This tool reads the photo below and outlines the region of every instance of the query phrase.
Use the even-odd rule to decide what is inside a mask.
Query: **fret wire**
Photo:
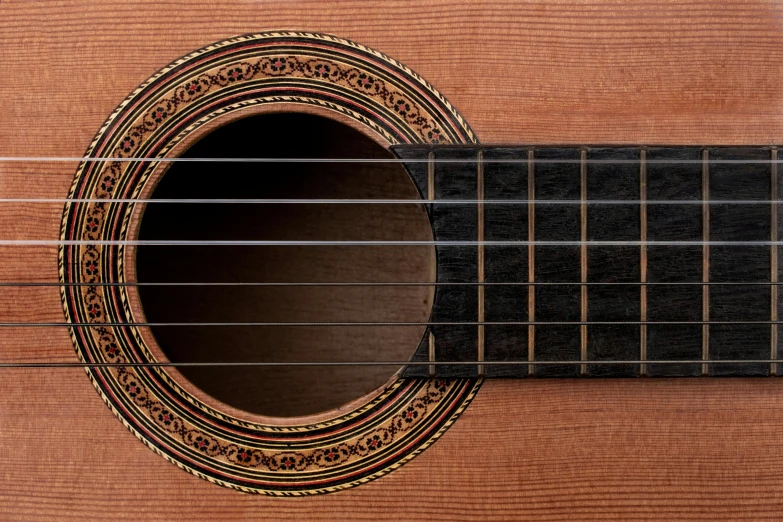
[[[479,245],[477,249],[477,273],[478,283],[483,283],[485,278],[485,252],[483,244],[485,229],[485,220],[483,200],[484,198],[484,166],[483,162],[484,158],[483,151],[479,151],[477,158],[477,197],[478,201],[477,210],[477,234]],[[485,320],[485,288],[482,284],[477,287],[478,299],[478,322],[482,324]],[[485,353],[485,334],[484,325],[480,324],[477,329],[477,333],[478,337],[477,342],[478,361],[483,361]],[[480,377],[484,377],[484,365],[477,365],[477,372]]]
[[[581,240],[580,251],[580,279],[582,283],[587,282],[587,206],[586,202],[587,198],[587,150],[583,147],[580,152],[580,199],[581,203],[580,208],[580,236]],[[586,361],[588,357],[588,328],[586,324],[580,325],[580,359]],[[580,287],[580,316],[582,322],[587,322],[588,306],[587,286],[583,284]],[[581,365],[579,371],[581,376],[587,374],[587,365]]]
[[[431,151],[428,153],[427,174],[427,200],[432,201],[436,198],[435,185],[435,153]],[[436,358],[436,350],[435,337],[431,325],[428,328],[428,359],[430,362],[434,362]],[[436,366],[432,364],[428,366],[428,374],[431,378],[436,374]]]
[[[710,206],[706,204],[702,204],[702,239],[704,243],[702,246],[702,283],[709,282],[709,263],[710,249],[707,243],[710,239]],[[709,200],[709,151],[705,148],[702,152],[702,200],[705,201]],[[709,324],[702,324],[702,360],[709,361],[709,355],[710,333]],[[709,319],[709,300],[710,294],[708,285],[702,285],[702,321],[706,323]],[[709,365],[703,364],[701,368],[702,375],[707,375],[709,372]]]
[[[645,197],[641,197],[640,206],[640,212],[644,212],[645,218],[644,216],[645,224],[644,237],[641,237],[640,250],[646,254],[646,206]],[[586,322],[586,308],[587,304],[586,287],[589,285],[586,284],[586,274],[581,279],[581,287],[583,294],[583,311],[582,320]],[[586,342],[584,342],[582,346],[582,351],[585,352],[580,360],[573,363],[580,364],[580,368],[586,369],[588,364],[596,364],[596,362],[590,362],[586,361]],[[478,283],[478,291],[481,296],[479,310],[483,312],[483,295],[484,287],[483,274],[480,274]],[[586,273],[587,268],[586,263],[586,255],[587,247],[586,236],[583,232],[581,247],[584,259],[583,270]],[[709,297],[708,289],[709,283],[709,270],[707,266],[706,275],[706,281],[703,280],[703,291],[707,290],[707,296]],[[709,352],[707,352],[706,361],[703,356],[701,363],[703,368],[705,368],[714,361],[709,361]],[[484,246],[483,237],[479,237],[478,249],[483,255]],[[770,306],[774,309],[771,312],[771,317],[774,322],[776,319],[776,310],[777,300],[775,304]],[[478,199],[480,206],[481,204],[480,221],[483,217],[483,194]],[[703,253],[706,249],[707,264],[709,261],[709,244],[707,241],[704,245]],[[772,244],[771,251],[777,251],[774,245],[777,243],[777,233],[772,239],[773,243]],[[528,250],[532,251],[535,244],[532,237],[528,237],[531,242],[528,246]],[[479,329],[483,332],[483,318],[480,312],[479,321]],[[585,215],[587,210],[585,206],[585,198],[581,199],[580,203]],[[580,170],[586,170],[587,161],[580,161]],[[646,305],[646,284],[642,284],[641,288],[645,298],[644,304]],[[641,279],[641,283],[646,283],[646,271],[645,266]],[[643,306],[643,310],[641,318],[643,322],[646,318],[646,306]],[[640,361],[646,361],[646,349],[644,354],[640,354]],[[583,187],[582,191],[586,192],[585,175],[582,179]],[[777,332],[777,324],[776,322],[770,326],[773,331]],[[708,206],[715,203],[707,201],[702,202],[702,206]],[[535,287],[532,285],[528,285],[528,291],[533,293]],[[642,324],[641,327],[645,332],[645,340],[646,338],[646,324]],[[482,369],[479,371],[479,375],[483,374],[483,365],[479,365],[477,366]],[[777,163],[773,162],[771,167],[776,170],[777,168]],[[434,339],[432,332],[429,332],[430,342]],[[640,167],[643,170],[647,170],[643,161]],[[483,361],[483,354],[479,354],[478,361]],[[528,328],[530,330],[535,328],[535,324],[530,324]],[[483,225],[479,231],[480,236],[483,236]],[[777,286],[772,284],[772,287],[777,294]],[[709,210],[707,210],[707,223],[709,223]],[[770,365],[776,367],[777,363],[775,362],[770,362]],[[774,211],[776,214],[777,210],[776,205],[773,202]],[[707,187],[709,187],[708,170],[707,171]],[[582,327],[585,331],[585,338],[587,326],[586,324]],[[568,364],[568,362],[556,362],[556,364]],[[449,364],[447,361],[442,363],[434,363],[438,365],[443,364]],[[707,231],[707,237],[709,237],[709,227],[706,227]],[[707,325],[704,326],[707,328],[707,336],[709,336],[709,330]],[[482,170],[480,158],[479,163],[479,169]],[[771,357],[770,361],[776,360],[776,357]],[[532,168],[533,163],[529,163],[529,168]],[[416,203],[416,200],[411,200],[410,203]],[[482,265],[479,272],[483,272],[483,267]],[[535,365],[531,364],[529,368],[533,368]],[[586,219],[583,225],[586,228]],[[707,162],[706,157],[702,162]],[[601,363],[608,363],[605,361],[601,361]],[[479,264],[483,265],[483,259],[481,259],[482,263]],[[707,341],[707,347],[709,347],[709,343]],[[672,363],[667,360],[667,364]],[[641,365],[646,368],[646,364]],[[707,320],[710,318],[707,314]],[[434,161],[429,164],[433,165]],[[645,155],[643,151],[641,155]],[[776,283],[778,281],[770,281]],[[480,157],[481,159],[481,153],[479,153]],[[432,358],[434,360],[434,354]]]
[[[647,180],[646,149],[642,148],[640,152],[640,180],[639,184],[640,196],[640,239],[642,243],[640,247],[640,278],[641,282],[640,291],[640,321],[647,321],[647,288],[646,284],[647,280],[647,208],[645,203],[647,198]],[[647,325],[643,324],[640,327],[640,360],[647,360]],[[643,363],[639,367],[639,373],[643,376],[647,375],[647,365]]]
[[[583,311],[584,313],[587,306],[586,286],[587,288],[585,277],[582,277],[582,282],[581,288],[583,295]],[[478,293],[483,294],[484,288],[483,281],[483,277],[479,277],[478,286]],[[581,248],[582,252],[586,253],[587,249],[587,243],[584,234],[582,238]],[[646,253],[646,237],[641,237],[640,250]],[[478,247],[479,251],[483,253],[484,248],[483,237],[479,237]],[[644,200],[645,198],[641,198],[642,200],[640,203],[640,212],[644,212],[646,215],[646,205]],[[709,243],[705,243],[704,248],[707,252],[707,262],[709,262]],[[645,305],[646,303],[646,283],[641,285],[641,290],[645,296]],[[587,161],[581,161],[580,170],[585,169],[586,171],[586,165]],[[586,214],[586,210],[584,202],[586,198],[582,198],[581,204],[585,214]],[[707,284],[710,281],[706,281],[702,281],[706,284],[703,287],[703,291],[707,291],[708,296],[708,288]],[[644,321],[646,317],[646,309],[642,313],[641,319]],[[480,305],[480,311],[483,307],[483,296],[481,294]],[[586,352],[586,342],[583,342],[582,348],[582,352]],[[641,277],[641,282],[644,283],[646,280],[646,273]],[[644,355],[640,354],[640,360],[646,360],[646,352]],[[527,245],[530,250],[534,249],[534,243]],[[586,258],[582,270],[586,272]],[[534,286],[528,286],[529,292],[534,290]],[[582,320],[586,322],[586,314],[582,314]],[[777,330],[777,325],[773,324],[771,328],[774,330]],[[586,333],[587,326],[584,324],[583,329],[586,337]],[[583,353],[582,358],[583,362],[586,358],[586,353]],[[479,322],[483,324],[483,317],[479,317]],[[646,325],[642,325],[641,328],[646,332]],[[707,268],[706,277],[709,280],[709,272]],[[482,210],[481,214],[483,214],[483,202],[480,203]],[[531,329],[535,328],[534,324],[529,326],[530,330]],[[773,168],[776,168],[777,164],[772,162]],[[644,162],[640,168],[641,169],[645,169]],[[713,203],[709,202],[707,203],[703,203],[703,205],[709,205]],[[483,332],[483,325],[479,326],[479,328]],[[709,336],[709,330],[707,325],[707,336]],[[709,359],[709,352],[707,352],[707,362]],[[480,361],[484,358],[480,356],[478,359]],[[709,220],[709,211],[707,211],[707,216]],[[772,241],[776,242],[777,238],[775,237]],[[776,286],[772,285],[774,289],[777,290]],[[483,200],[483,197],[480,197],[479,200]],[[586,192],[586,187],[582,189]],[[776,250],[773,245],[772,250]],[[582,255],[585,259],[586,255]],[[706,368],[706,365],[702,366]],[[586,365],[582,367],[583,369]],[[709,181],[706,182],[709,184]],[[709,346],[709,343],[706,344]],[[582,158],[583,160],[586,158]],[[646,338],[646,334],[644,337]],[[482,372],[478,372],[481,374]],[[645,234],[646,236],[646,229]],[[480,231],[483,232],[483,230]],[[706,233],[709,234],[709,232]]]
[[[294,367],[344,366],[398,366],[403,367],[432,365],[433,366],[476,366],[476,361],[325,361],[281,362],[241,361],[206,362],[177,362],[123,362],[119,363],[97,362],[0,362],[0,368],[112,368],[129,367],[144,368],[167,367]],[[483,361],[486,366],[518,366],[533,365],[537,366],[556,365],[618,365],[641,364],[642,360],[599,360],[583,361],[579,360],[547,361],[511,360],[507,361]],[[711,360],[705,363],[710,365],[783,364],[783,359],[725,359],[723,360]],[[646,360],[648,364],[670,365],[705,364],[701,359],[687,359],[683,360]]]
[[[527,166],[527,173],[528,177],[527,184],[529,205],[528,206],[528,241],[535,241],[535,177],[534,152],[531,148],[527,154],[528,161]],[[528,283],[535,283],[535,247],[531,243],[528,247]],[[528,321],[535,322],[535,285],[528,285]],[[535,325],[531,324],[528,328],[528,361],[535,361]],[[535,375],[535,364],[528,366],[528,375]]]
[[[774,283],[778,283],[778,248],[773,245],[770,249],[770,282],[774,284],[770,284],[770,317],[772,321],[778,321],[778,286]],[[776,161],[778,154],[777,148],[773,147],[771,150],[771,158],[772,162],[770,172],[770,199],[773,200],[778,197],[778,166]],[[770,334],[770,358],[774,360],[778,358],[778,346],[779,330],[777,324],[772,324]],[[777,242],[778,236],[778,209],[776,204],[772,204],[770,210],[770,228],[771,226],[770,239]],[[770,363],[770,375],[778,375],[778,365],[775,363]]]

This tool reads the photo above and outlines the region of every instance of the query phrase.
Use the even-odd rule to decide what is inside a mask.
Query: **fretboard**
[[[495,147],[399,146],[393,150],[403,161],[427,205],[436,244],[437,280],[431,323],[412,360],[419,362],[457,362],[477,364],[444,364],[408,366],[405,376],[475,377],[684,376],[769,376],[778,374],[779,342],[779,231],[781,227],[779,205],[781,181],[775,147]]]

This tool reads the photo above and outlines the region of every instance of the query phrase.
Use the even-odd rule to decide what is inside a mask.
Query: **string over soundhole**
[[[154,326],[150,329],[167,359],[173,362],[296,363],[317,362],[406,361],[424,335],[424,326],[350,327],[351,323],[394,321],[421,323],[429,319],[433,289],[425,284],[406,286],[371,286],[366,283],[428,283],[433,275],[434,246],[313,246],[289,247],[218,245],[197,246],[140,246],[136,256],[138,282],[207,283],[200,286],[140,286],[139,293],[146,320],[153,323],[193,323],[184,327]],[[141,240],[188,240],[220,241],[245,240],[310,241],[432,240],[430,224],[415,187],[402,166],[394,162],[378,163],[314,161],[264,164],[187,162],[176,163],[167,170],[151,195],[151,200],[204,199],[201,204],[148,203],[137,237]],[[334,409],[361,397],[388,383],[398,369],[392,366],[261,366],[183,367],[178,370],[196,387],[222,402],[253,413],[282,417],[316,414]],[[185,158],[230,158],[375,159],[392,158],[387,151],[360,133],[340,123],[317,116],[291,113],[253,116],[219,128],[190,147]],[[199,323],[344,323],[348,326],[265,326],[199,327]],[[377,198],[411,200],[411,205],[371,204]],[[209,202],[213,200],[265,200],[271,203],[226,204]],[[338,203],[296,203],[310,200],[332,200]],[[368,200],[367,204],[339,203],[345,200]],[[238,284],[234,286],[209,286],[214,282]],[[342,286],[321,286],[317,283],[348,283]],[[253,283],[278,284],[258,287]]]

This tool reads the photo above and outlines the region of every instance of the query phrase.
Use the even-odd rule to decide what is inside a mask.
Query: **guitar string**
[[[736,241],[722,240],[700,241],[648,241],[628,240],[612,241],[608,240],[558,241],[536,240],[532,241],[518,240],[453,241],[441,240],[422,241],[372,240],[59,240],[17,239],[15,240],[0,240],[0,246],[430,246],[453,247],[488,246],[535,246],[552,247],[597,246],[606,247],[651,246],[688,247],[692,246],[755,247],[783,246],[783,241],[758,240]]]
[[[186,198],[182,199],[116,198],[0,198],[0,203],[11,203],[15,204],[26,203],[38,204],[45,203],[126,203],[189,204],[283,204],[287,205],[304,204],[352,204],[371,205],[375,204],[394,205],[467,205],[474,206],[479,204],[502,205],[518,205],[569,206],[582,204],[582,200],[553,200],[493,199],[478,200],[464,199],[435,199],[431,200],[409,199],[308,199],[264,198],[256,199]],[[768,205],[783,204],[783,200],[719,200],[646,200],[643,204],[650,205]],[[643,202],[639,200],[602,200],[584,200],[589,205],[639,205]]]
[[[656,322],[652,321],[620,322],[581,321],[577,322],[523,322],[501,323],[482,322],[440,323],[196,323],[6,323],[2,326],[135,326],[187,326],[198,325],[247,326],[256,325],[261,326],[362,325],[371,326],[408,325],[434,326],[439,325],[478,325],[517,324],[522,325],[613,324],[777,324],[777,321],[744,321]],[[718,246],[775,246],[783,243],[770,241],[760,242],[602,242],[595,241],[563,242],[323,242],[199,242],[195,244],[337,244],[343,245],[364,244],[385,244],[400,245],[405,244],[458,245],[528,245],[573,246],[587,244],[609,246],[656,244],[671,246],[699,245],[714,244]],[[308,203],[357,204],[422,204],[421,200],[216,200],[149,200],[133,199],[101,200],[58,198],[2,198],[0,202],[49,203],[117,203],[239,203],[304,204]],[[351,159],[315,159],[177,158],[155,159],[156,162],[190,161],[229,162],[356,162]],[[584,202],[564,200],[541,200],[533,202],[528,200],[485,200],[480,203],[497,204],[523,204],[564,205],[581,204]],[[432,360],[422,363],[373,361],[369,362],[315,363],[294,363],[304,365],[334,365],[385,364],[404,366],[415,364],[432,365]],[[489,364],[522,364],[526,365],[565,364],[585,364],[585,361],[526,361],[485,362]],[[706,203],[735,205],[776,204],[777,200],[714,200]],[[117,158],[34,158],[39,161],[117,161]],[[711,364],[741,364],[783,362],[775,359],[756,360],[710,361]],[[67,242],[61,241],[56,244],[164,244],[160,242]],[[662,200],[645,202],[649,204],[684,205],[705,203],[700,201]],[[640,204],[640,201],[616,200],[595,200],[589,204],[618,205]],[[587,361],[587,364],[624,364],[655,363],[659,361]],[[425,204],[479,204],[478,200],[436,200]],[[772,160],[717,160],[710,163],[772,163]],[[640,163],[635,160],[587,160],[592,163]],[[536,163],[583,163],[585,160],[537,160]],[[657,163],[701,163],[701,161],[648,160],[646,164]],[[702,360],[695,361],[666,361],[661,364],[704,364]],[[227,363],[233,365],[287,365],[292,363]],[[464,361],[436,362],[435,364],[461,365],[474,363]],[[472,163],[473,160],[446,160],[435,160],[444,163]],[[409,160],[372,160],[373,163],[394,161],[402,163],[416,163]],[[525,160],[497,160],[498,163],[529,163]],[[0,158],[0,160],[17,161],[34,160],[20,157],[16,158]],[[147,158],[123,158],[122,161],[151,161]],[[179,363],[141,363],[145,365],[176,365]],[[32,244],[24,240],[13,240],[14,244]],[[194,244],[193,242],[167,242],[166,244]],[[75,363],[62,363],[71,367]],[[59,363],[42,363],[49,366]],[[486,163],[495,163],[489,158]],[[208,366],[217,363],[203,363]],[[529,287],[531,283],[521,283]],[[12,244],[7,241],[0,244]]]
[[[53,282],[49,281],[43,282],[11,281],[13,282],[0,282],[0,288],[5,287],[203,287],[320,287],[424,287],[477,286],[520,286],[524,287],[579,286],[705,286],[776,286],[783,285],[783,281],[767,282],[754,281],[748,282],[729,281],[725,282],[714,281],[706,282],[687,281],[667,282],[533,282],[397,282]]]
[[[0,368],[92,368],[135,367],[147,368],[158,367],[274,367],[363,366],[397,366],[404,367],[427,366],[474,366],[481,364],[492,366],[538,366],[609,365],[653,364],[668,365],[701,365],[706,363],[716,365],[733,365],[783,363],[783,359],[752,359],[694,360],[690,359],[680,360],[634,360],[580,360],[546,361],[513,360],[505,361],[319,361],[292,362],[278,361],[273,362],[255,361],[177,362],[166,361],[160,362],[124,362],[120,363],[98,362],[87,363],[79,362],[0,362]]]
[[[30,327],[41,328],[58,327],[81,328],[130,327],[290,327],[385,327],[408,326],[516,326],[631,326],[648,325],[665,326],[674,325],[681,326],[726,325],[764,325],[783,324],[783,321],[761,320],[712,320],[690,321],[632,321],[628,320],[610,321],[586,320],[588,321],[437,321],[433,322],[421,321],[351,321],[267,322],[0,322],[0,328],[26,328]]]
[[[202,157],[198,158],[182,157],[125,157],[121,158],[103,157],[78,157],[54,156],[50,157],[20,156],[0,156],[0,162],[82,162],[86,163],[103,162],[191,163],[369,163],[428,164],[432,162],[436,164],[469,164],[478,162],[475,158],[436,158],[432,160],[425,158],[406,159],[398,158],[216,158]],[[626,164],[637,165],[641,163],[641,159],[573,159],[535,158],[530,161],[526,158],[486,158],[481,161],[485,164],[526,164],[530,162],[537,164],[572,164],[579,165],[585,162],[589,164]],[[762,164],[783,163],[783,158],[777,160],[767,159],[710,159],[709,164]],[[649,165],[661,164],[666,165],[674,164],[681,165],[701,165],[703,160],[648,158],[644,161]],[[472,146],[468,147],[454,147],[455,150],[486,150]],[[577,150],[577,148],[564,145],[564,149]],[[722,147],[707,147],[711,150],[722,150]],[[552,149],[534,147],[533,150],[550,150]],[[750,147],[751,150],[766,150],[762,148]],[[637,151],[639,147],[627,147]],[[523,146],[518,150],[529,150]],[[688,147],[695,150],[699,147]],[[648,146],[648,152],[652,149]]]

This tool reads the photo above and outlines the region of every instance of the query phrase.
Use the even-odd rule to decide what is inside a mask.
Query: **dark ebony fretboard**
[[[427,206],[436,242],[485,242],[465,245],[437,245],[437,283],[431,326],[412,360],[419,361],[536,361],[544,364],[411,366],[404,370],[406,376],[513,376],[569,377],[586,376],[765,376],[778,374],[779,341],[778,330],[778,247],[781,211],[771,201],[780,199],[781,180],[775,147],[437,147],[403,146],[395,148],[425,199],[437,200]],[[633,361],[626,364],[604,364],[600,361]],[[681,364],[663,364],[654,361],[689,361]],[[464,200],[458,204],[446,204],[445,200]]]

